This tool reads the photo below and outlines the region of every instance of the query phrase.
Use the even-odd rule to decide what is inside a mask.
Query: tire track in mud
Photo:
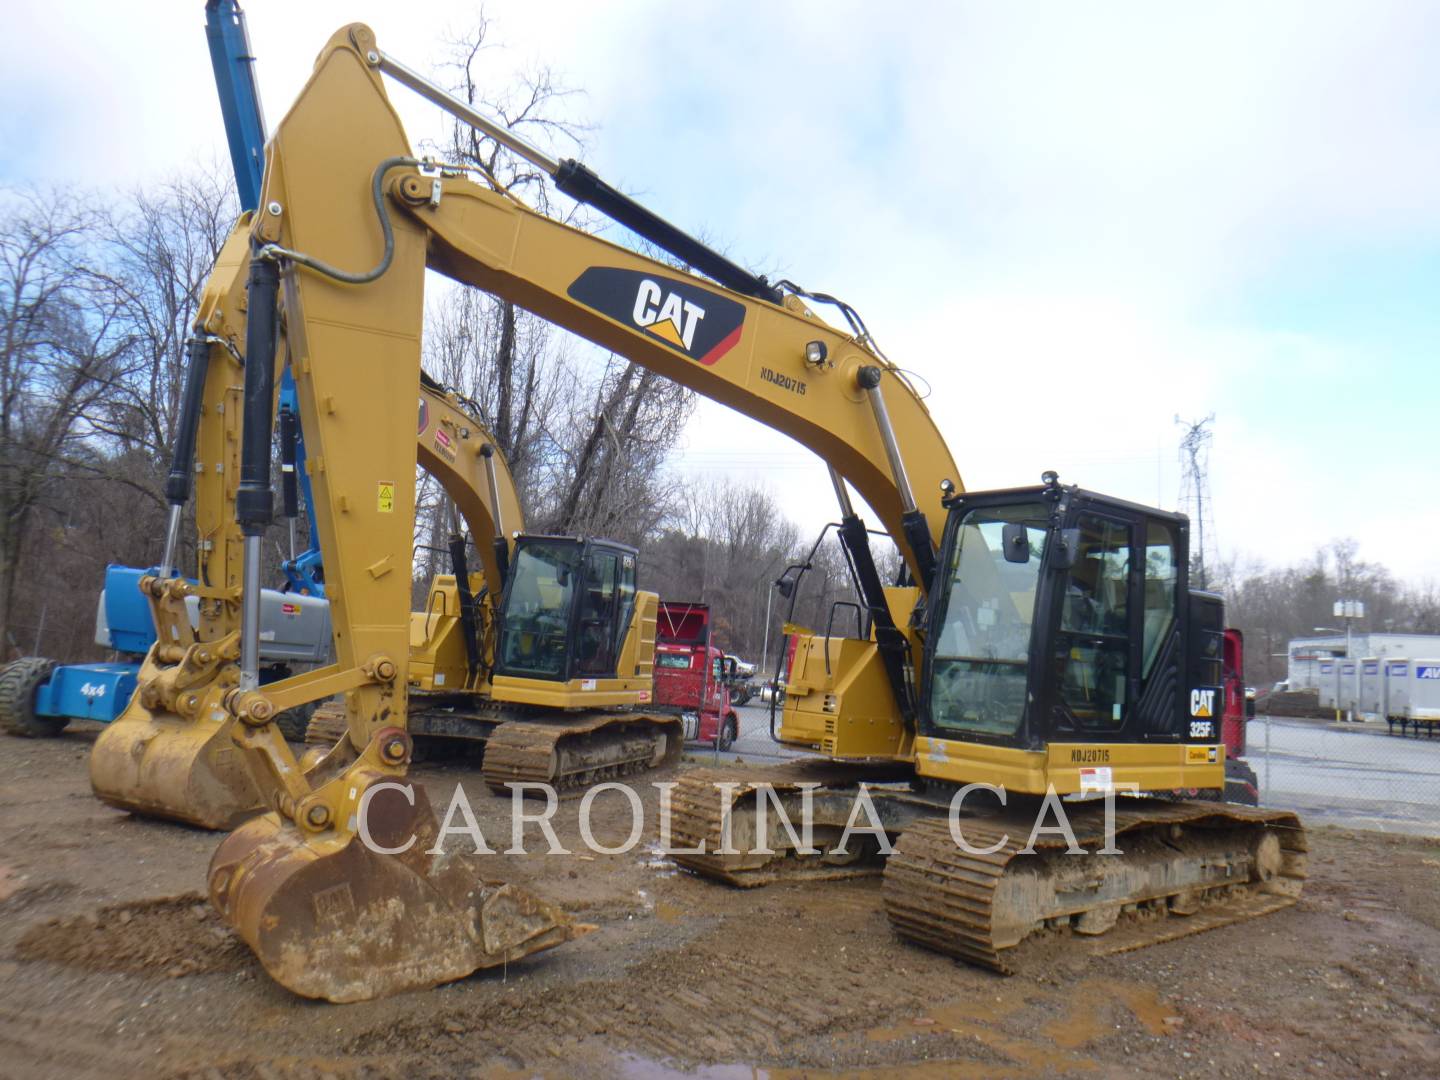
[[[1018,981],[1000,983],[1001,991],[953,998],[962,987],[944,976],[955,968],[949,960],[916,958],[916,979],[901,990],[885,978],[887,964],[882,957],[843,959],[824,967],[775,960],[762,946],[737,948],[732,940],[712,938],[631,967],[623,979],[556,988],[481,1012],[446,1010],[427,1022],[396,1025],[361,1036],[346,1049],[360,1058],[410,1062],[412,1067],[456,1058],[467,1047],[481,1047],[523,1070],[538,1070],[581,1057],[603,1044],[608,1054],[688,1067],[704,1063],[801,1061],[805,1070],[851,1072],[941,1061],[956,1069],[989,1069],[1007,1077],[1090,1074],[1100,1066],[1081,1049],[1083,1044],[1115,1030],[1096,1018],[1113,1012],[1101,1007],[1072,1018],[1074,1003],[1067,994]],[[1110,984],[1090,985],[1155,1034],[1156,1001],[1145,1011]],[[1064,1046],[1055,1041],[1057,1021],[1070,1020]],[[891,1027],[878,1026],[886,1015],[903,1017]],[[936,1007],[940,995],[953,999],[947,1007]]]
[[[0,1077],[42,1077],[63,1075],[71,1080],[111,1080],[118,1076],[138,1076],[152,1074],[154,1066],[154,1049],[143,1050],[126,1048],[109,1025],[69,1015],[58,1018],[50,1011],[30,1011],[0,1007]]]

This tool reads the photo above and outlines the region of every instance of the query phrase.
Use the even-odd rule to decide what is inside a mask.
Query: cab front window
[[[931,718],[938,727],[965,733],[1007,737],[1015,735],[1023,719],[1036,595],[1051,511],[1046,504],[1019,504],[1007,506],[978,507],[965,512],[950,546],[933,660],[930,699]],[[1013,562],[1005,557],[1007,525],[1009,532]]]
[[[499,653],[499,669],[502,674],[563,678],[565,674],[570,613],[580,565],[580,547],[573,542],[529,542],[518,546],[505,606]]]

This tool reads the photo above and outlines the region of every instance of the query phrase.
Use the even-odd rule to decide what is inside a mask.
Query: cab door
[[[1053,602],[1059,607],[1050,649],[1049,711],[1050,738],[1062,741],[1123,741],[1139,692],[1140,595],[1136,538],[1138,520],[1117,508],[1084,506],[1074,515],[1071,536],[1075,538],[1070,568],[1063,570]]]
[[[587,542],[582,562],[581,581],[574,619],[575,661],[572,671],[575,676],[588,678],[615,677],[636,603],[636,557],[634,551],[599,543]]]
[[[602,547],[588,546],[584,556],[575,625],[576,657],[574,674],[589,678],[615,676],[619,640],[618,625],[621,607],[620,588],[620,552]]]
[[[1058,576],[1055,602],[1058,608],[1051,644],[1048,717],[1050,738],[1060,741],[1109,741],[1176,740],[1184,735],[1177,726],[1177,704],[1185,638],[1182,598],[1188,590],[1184,526],[1171,517],[1151,517],[1135,509],[1096,501],[1080,507],[1071,520],[1078,540],[1072,565]]]

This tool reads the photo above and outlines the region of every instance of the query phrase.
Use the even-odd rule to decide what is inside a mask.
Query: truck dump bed
[[[700,711],[704,697],[710,629],[710,609],[706,604],[662,601],[658,607],[656,655],[654,670],[654,705],[661,707]]]

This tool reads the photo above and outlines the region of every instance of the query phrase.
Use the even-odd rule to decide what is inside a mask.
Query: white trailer
[[[1412,733],[1418,735],[1422,731],[1433,737],[1436,727],[1440,725],[1440,659],[1391,660],[1386,667],[1386,684],[1388,695],[1386,709],[1392,735],[1397,722],[1400,726],[1401,734]]]
[[[1323,709],[1335,709],[1339,707],[1339,674],[1340,662],[1334,659],[1320,658],[1316,665],[1316,680],[1318,691],[1318,704]]]
[[[1385,662],[1384,669],[1384,703],[1383,712],[1393,733],[1394,723],[1401,718],[1404,705],[1408,698],[1409,659],[1393,659]]]
[[[1352,659],[1341,659],[1336,662],[1337,670],[1336,709],[1344,714],[1346,719],[1352,719],[1359,708],[1358,699],[1360,663]]]
[[[1435,727],[1440,724],[1440,659],[1429,660],[1415,659],[1412,664],[1407,711],[1407,717],[1413,730],[1424,727],[1429,735],[1433,736]]]
[[[1363,658],[1359,661],[1360,667],[1357,700],[1357,710],[1360,717],[1365,720],[1378,720],[1384,716],[1384,684],[1381,669],[1382,663],[1379,658]]]

